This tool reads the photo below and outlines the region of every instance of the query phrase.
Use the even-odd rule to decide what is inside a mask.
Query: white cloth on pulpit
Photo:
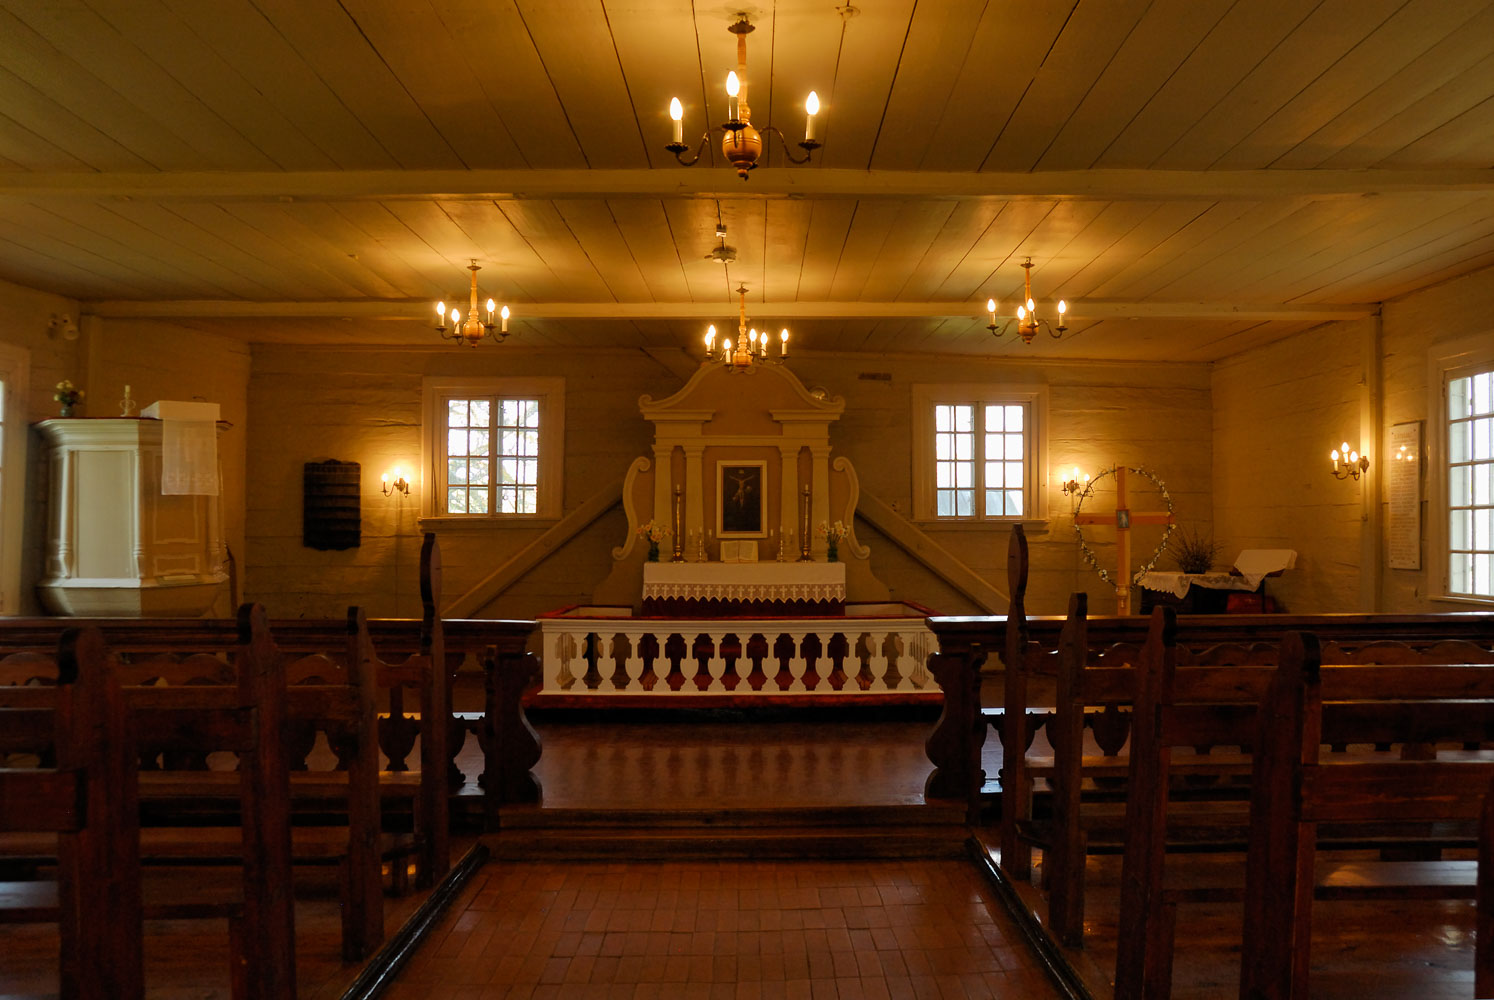
[[[142,417],[153,417],[162,420],[162,458],[161,491],[163,495],[220,495],[217,449],[217,425],[220,409],[217,403],[159,401],[142,410]]]

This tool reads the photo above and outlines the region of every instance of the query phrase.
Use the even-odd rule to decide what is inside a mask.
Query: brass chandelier
[[[508,336],[508,323],[511,313],[507,304],[496,312],[496,302],[491,298],[487,299],[484,318],[480,318],[477,273],[481,268],[473,258],[467,268],[471,272],[469,310],[464,321],[459,309],[453,305],[448,314],[444,300],[436,304],[438,322],[435,328],[443,338],[453,340],[459,344],[474,347],[486,336],[500,343]],[[446,323],[449,318],[451,323],[449,331]]]
[[[1044,329],[1056,340],[1068,329],[1064,321],[1068,306],[1064,300],[1059,300],[1057,307],[1058,318],[1056,328],[1046,319],[1040,319],[1037,315],[1035,302],[1032,296],[1030,273],[1033,265],[1031,256],[1024,259],[1024,305],[1018,307],[1015,319],[1017,326],[1016,331],[1025,343],[1030,344],[1040,329]],[[988,328],[994,336],[1001,337],[1014,320],[1009,319],[998,328],[996,313],[998,305],[994,299],[988,299],[987,310],[990,317]]]
[[[748,94],[746,68],[746,36],[755,29],[743,11],[727,30],[737,35],[737,70],[728,73],[726,83],[728,99],[728,120],[720,126],[725,133],[722,143],[722,152],[744,181],[758,165],[757,161],[763,150],[763,133],[777,134],[786,158],[793,164],[808,164],[814,150],[823,145],[814,138],[816,116],[819,110],[819,101],[816,93],[812,90],[805,101],[806,123],[804,139],[796,145],[806,151],[802,157],[794,156],[781,130],[766,124],[759,130],[752,125]],[[674,154],[678,162],[690,167],[698,162],[711,135],[709,131],[703,134],[693,156],[687,160],[683,156],[690,148],[683,140],[683,106],[677,97],[670,100],[670,114],[673,124],[673,140],[664,147]]]
[[[769,355],[770,334],[766,331],[760,333],[754,328],[748,328],[745,304],[746,287],[742,284],[737,290],[739,297],[739,322],[736,342],[723,338],[718,345],[716,326],[709,326],[704,338],[706,363],[723,363],[729,373],[751,373],[755,366],[782,364],[786,359],[789,332],[786,328],[781,331],[777,355]]]

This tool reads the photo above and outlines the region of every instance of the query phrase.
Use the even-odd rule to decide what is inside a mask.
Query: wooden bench
[[[1256,664],[1187,666],[1172,609],[1156,611],[1139,672],[1114,671],[1113,683],[1131,674],[1138,685],[1124,816],[1125,847],[1116,974],[1116,997],[1165,998],[1170,990],[1173,928],[1178,903],[1240,900],[1245,894],[1239,885],[1177,888],[1166,882],[1168,845],[1209,839],[1234,851],[1257,850],[1262,822],[1277,822],[1274,812],[1291,793],[1278,787],[1268,812],[1260,806],[1267,756],[1263,751],[1248,758],[1252,775],[1250,804],[1231,794],[1203,804],[1178,800],[1174,751],[1210,741],[1238,744],[1247,752],[1279,737],[1281,717],[1259,708],[1268,690],[1288,679],[1276,667]],[[1484,688],[1494,692],[1494,666],[1445,663],[1406,647],[1383,646],[1359,655],[1400,661],[1400,665],[1327,666],[1328,688],[1337,698],[1312,734],[1312,758],[1317,759],[1321,743],[1386,745],[1400,742],[1413,748],[1407,756],[1423,756],[1422,744],[1480,742],[1494,735],[1494,704],[1467,701]],[[1467,898],[1472,888],[1472,866],[1466,863],[1406,863],[1320,867],[1315,890],[1311,858],[1301,871],[1319,898]],[[1451,827],[1441,817],[1412,811],[1369,817],[1338,816],[1311,831],[1310,841],[1336,847],[1410,842],[1475,843],[1473,818]],[[1481,790],[1494,763],[1407,761],[1382,752],[1330,754],[1336,774],[1367,773],[1420,765],[1440,770],[1455,766]],[[1281,657],[1285,664],[1298,634],[1292,632],[1283,642]],[[1232,759],[1218,774],[1239,774],[1239,761]],[[1207,758],[1190,772],[1195,776],[1211,766]],[[1451,650],[1478,652],[1478,648],[1456,643]]]
[[[134,760],[123,701],[97,631],[67,633],[61,640],[56,660],[61,667],[54,710],[0,708],[0,734],[8,738],[19,731],[46,728],[52,730],[56,768],[0,771],[0,832],[41,832],[56,836],[57,882],[0,883],[0,922],[56,922],[61,941],[59,972],[60,995],[65,998],[141,1000],[144,995],[142,908],[134,792]]]
[[[1358,887],[1337,885],[1331,899],[1362,896],[1466,899],[1476,894],[1479,914],[1474,997],[1494,996],[1494,949],[1486,938],[1494,891],[1494,818],[1488,793],[1494,780],[1494,762],[1423,759],[1384,760],[1368,763],[1321,759],[1323,739],[1381,742],[1403,736],[1423,741],[1465,743],[1489,738],[1494,728],[1494,666],[1483,664],[1419,664],[1410,668],[1321,666],[1324,652],[1313,634],[1293,634],[1283,643],[1281,660],[1262,716],[1252,794],[1242,945],[1241,998],[1307,998],[1312,906],[1318,887],[1312,878],[1320,830],[1326,825],[1401,824],[1411,820],[1462,825],[1476,832],[1480,864],[1450,873],[1448,863],[1399,864],[1388,876]],[[1335,725],[1334,709],[1350,723]]]
[[[240,703],[277,716],[272,739],[277,766],[286,767],[288,735],[310,724],[323,729],[340,750],[344,771],[299,773],[286,780],[287,803],[283,819],[291,858],[297,863],[339,866],[344,959],[355,962],[369,955],[384,938],[382,866],[387,859],[398,879],[412,843],[382,831],[375,704],[375,659],[362,611],[352,608],[340,635],[341,653],[335,658],[321,654],[291,659],[271,641],[262,608],[245,606],[239,618],[259,625],[276,658],[274,691]],[[222,659],[198,653],[161,656],[162,638],[153,635],[153,650],[129,668],[140,679],[174,676],[198,682],[124,687],[126,702],[133,713],[152,713],[140,726],[140,749],[152,768],[139,775],[141,809],[156,825],[147,825],[140,835],[140,857],[154,864],[246,864],[250,861],[240,830],[248,831],[262,820],[246,803],[240,781],[246,765],[257,765],[268,749],[255,740],[234,741],[225,731],[216,745],[188,725],[188,710],[230,709],[224,702],[236,689],[210,681],[232,676],[242,691],[245,669],[255,665],[252,633],[243,633]],[[336,806],[329,825],[292,824],[292,788],[302,803]],[[46,859],[46,844],[29,837],[0,840],[0,850],[12,858]],[[202,770],[208,750],[235,751],[239,756],[237,772]],[[0,698],[46,698],[53,689],[45,687],[0,687]],[[137,644],[145,640],[130,635],[130,626],[115,622],[111,630]],[[288,667],[307,683],[285,684]],[[141,626],[159,634],[159,622]]]
[[[137,965],[142,950],[140,919],[228,919],[233,997],[257,1000],[295,996],[294,912],[290,894],[289,776],[281,748],[283,663],[268,634],[262,610],[245,608],[240,618],[243,640],[236,660],[238,683],[234,688],[122,689],[97,629],[66,633],[58,646],[58,686],[0,687],[0,709],[9,715],[0,748],[10,752],[48,744],[63,766],[75,752],[62,724],[51,734],[41,718],[66,719],[77,675],[95,676],[113,685],[125,737],[101,745],[103,779],[87,783],[84,818],[111,826],[108,845],[92,848],[86,863],[108,873],[109,884],[81,916],[76,910],[88,900],[72,887],[79,873],[76,845],[64,834],[47,851],[57,862],[61,891],[45,883],[7,883],[0,894],[10,906],[8,919],[32,921],[56,917],[63,927],[62,996],[139,996],[138,974],[122,973],[119,982],[93,992],[75,990],[74,978],[99,972],[75,960],[80,933],[108,938],[112,946],[133,953]],[[227,895],[200,892],[156,898],[141,891],[138,823],[137,749],[134,734],[143,731],[191,752],[227,750],[239,753],[240,811],[248,818],[239,834],[240,887]],[[127,907],[116,933],[112,920],[98,918],[120,903]],[[7,822],[7,839],[20,828]]]

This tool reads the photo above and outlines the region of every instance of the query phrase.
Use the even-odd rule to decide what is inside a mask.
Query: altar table
[[[786,616],[843,614],[846,595],[844,562],[791,562],[729,563],[708,562],[644,563],[643,584],[643,614],[685,617],[712,617],[746,615]]]

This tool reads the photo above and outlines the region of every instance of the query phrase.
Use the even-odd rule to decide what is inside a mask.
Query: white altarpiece
[[[653,454],[634,459],[622,489],[628,536],[613,552],[614,568],[593,597],[598,605],[640,604],[643,587],[643,569],[648,545],[638,534],[639,526],[651,521],[669,527],[672,534],[658,545],[660,562],[672,562],[678,549],[681,562],[721,565],[721,538],[755,538],[760,575],[773,576],[778,566],[785,581],[792,582],[803,551],[805,520],[802,507],[807,497],[810,560],[823,566],[828,556],[826,538],[816,530],[823,524],[843,523],[849,533],[838,543],[837,559],[844,564],[845,601],[888,601],[889,589],[870,572],[870,549],[856,542],[854,517],[860,488],[853,465],[845,456],[832,456],[829,427],[844,413],[844,399],[810,392],[786,366],[754,366],[750,373],[729,372],[724,365],[704,363],[678,392],[662,400],[640,397],[640,413],[655,426]],[[726,478],[720,470],[761,468],[758,530],[721,530]]]

